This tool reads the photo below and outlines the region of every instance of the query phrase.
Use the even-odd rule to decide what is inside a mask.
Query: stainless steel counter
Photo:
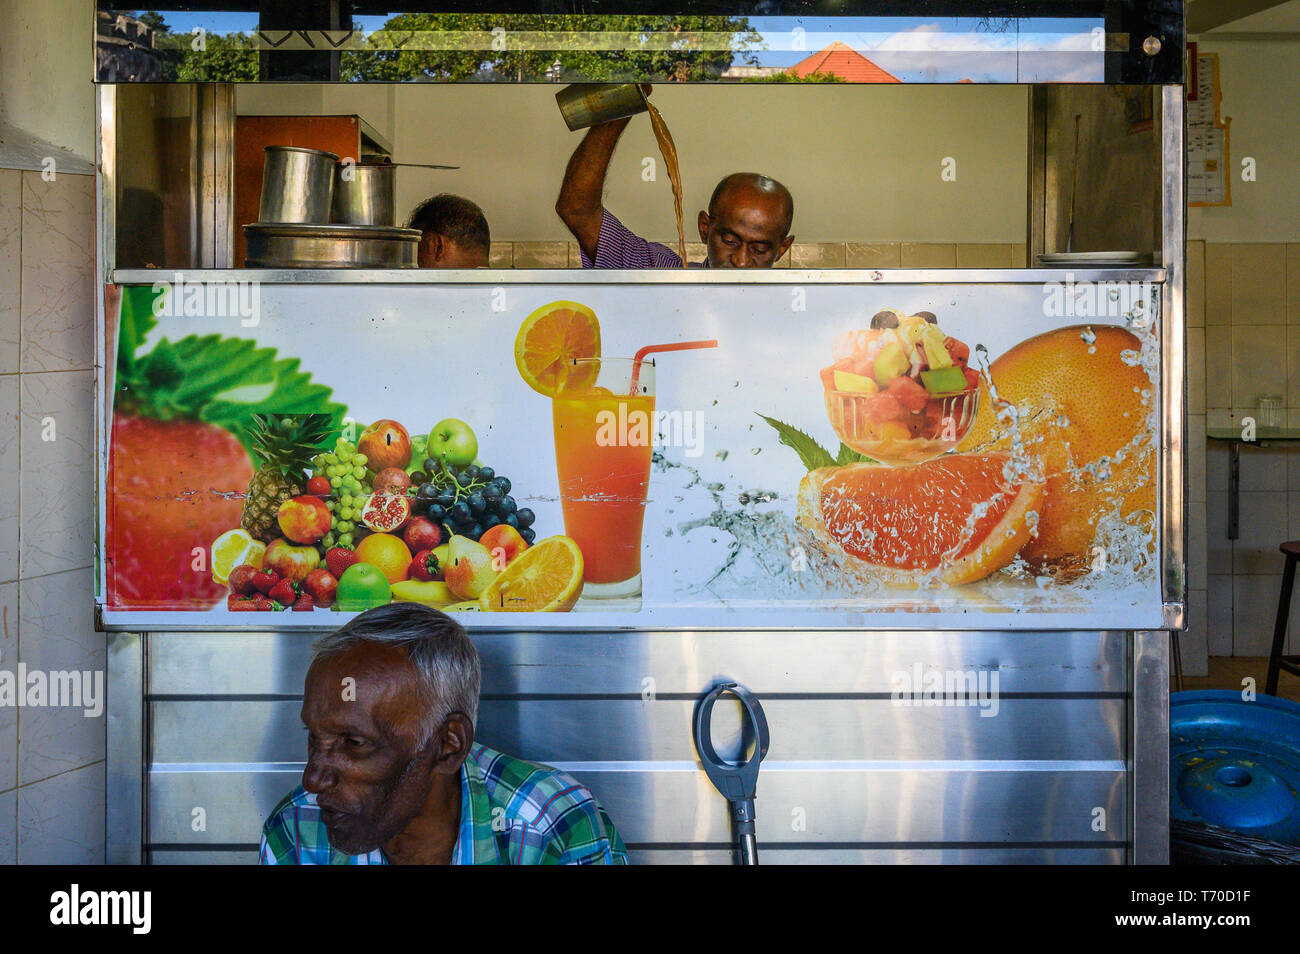
[[[772,745],[758,782],[759,843],[766,863],[1113,863],[1163,860],[1167,721],[1166,634],[942,632],[698,632],[475,633],[485,673],[478,737],[508,753],[562,767],[591,787],[615,819],[637,863],[729,861],[726,807],[694,759],[689,717],[695,699],[720,678],[736,679],[760,695],[771,725]],[[261,822],[275,802],[300,781],[305,745],[298,712],[312,633],[110,634],[110,668],[109,861],[168,863],[254,862]],[[918,668],[997,676],[996,715],[971,705],[900,704],[897,674]],[[739,744],[736,712],[719,708],[715,731],[724,757]]]

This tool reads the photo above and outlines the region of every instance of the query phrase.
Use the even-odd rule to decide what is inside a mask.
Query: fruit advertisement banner
[[[123,287],[107,413],[112,413],[100,524],[100,594],[108,626],[335,626],[349,614],[390,600],[426,602],[492,627],[799,627],[1017,629],[1148,629],[1162,626],[1158,500],[1159,410],[1159,285],[821,285],[680,283],[288,285],[188,284]]]

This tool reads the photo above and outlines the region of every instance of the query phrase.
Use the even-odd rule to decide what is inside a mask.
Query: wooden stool
[[[1300,655],[1287,656],[1283,654],[1290,613],[1290,609],[1297,559],[1300,559],[1300,541],[1290,541],[1281,544],[1280,549],[1286,558],[1278,607],[1277,617],[1266,682],[1266,694],[1272,696],[1276,695],[1280,670],[1300,677]]]

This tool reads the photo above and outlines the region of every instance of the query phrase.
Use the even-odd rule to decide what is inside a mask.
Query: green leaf
[[[156,323],[153,313],[154,294],[152,288],[145,286],[124,286],[121,290],[117,349],[118,357],[117,365],[119,374],[128,379],[134,377],[136,369],[136,354],[148,333]]]
[[[829,452],[816,442],[812,437],[792,426],[759,413],[761,418],[771,425],[779,434],[781,443],[793,449],[809,471],[824,467],[836,465],[836,461]]]
[[[874,459],[870,458],[855,451],[841,441],[835,463],[841,466],[860,462],[875,463]]]

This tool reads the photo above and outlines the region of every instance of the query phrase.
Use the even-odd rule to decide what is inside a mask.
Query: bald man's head
[[[700,211],[698,223],[701,239],[707,246],[709,267],[772,267],[788,249],[794,238],[789,234],[793,218],[793,198],[786,187],[774,179],[755,173],[732,173],[720,181],[712,194],[707,212]]]

